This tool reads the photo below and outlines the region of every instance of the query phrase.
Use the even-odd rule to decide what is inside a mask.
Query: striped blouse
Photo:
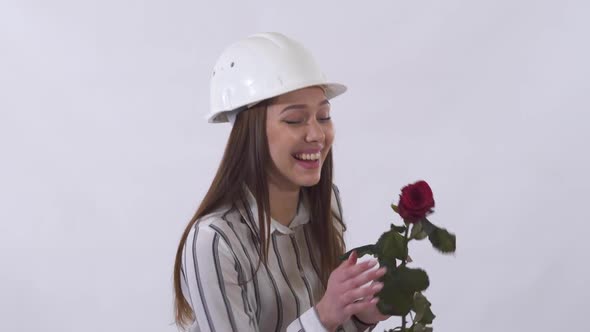
[[[212,331],[285,331],[290,332],[309,331],[327,331],[320,322],[314,305],[322,298],[323,290],[318,272],[319,254],[312,240],[308,199],[304,194],[300,198],[296,215],[288,227],[271,218],[268,268],[261,264],[258,272],[254,275],[258,262],[259,239],[256,202],[250,191],[245,186],[244,198],[232,205],[224,207],[202,218],[189,233],[183,253],[182,276],[182,292],[196,315],[189,332]],[[372,330],[375,325],[367,326],[356,320],[349,320],[337,329],[346,332]],[[342,212],[338,190],[335,185],[332,195],[333,212],[340,218]],[[347,230],[344,223],[334,222],[340,232]]]

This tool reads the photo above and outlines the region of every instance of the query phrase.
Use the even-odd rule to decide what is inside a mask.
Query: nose
[[[325,135],[324,130],[317,120],[313,119],[311,122],[307,128],[308,128],[306,135],[306,142],[318,142],[323,143],[325,139]]]

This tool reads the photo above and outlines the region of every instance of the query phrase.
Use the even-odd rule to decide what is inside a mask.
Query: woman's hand
[[[368,308],[354,315],[359,319],[359,320],[365,323],[370,324],[377,324],[378,322],[386,320],[393,316],[389,315],[384,315],[380,312],[375,303]]]
[[[356,265],[357,255],[354,250],[347,260],[341,263],[342,264],[330,274],[326,291],[324,295],[316,306],[320,320],[325,327],[330,331],[334,331],[337,327],[349,319],[354,314],[369,315],[373,310],[377,310],[376,305],[378,298],[373,297],[383,286],[381,282],[374,282],[370,287],[361,287],[367,283],[374,281],[385,274],[385,267],[376,270],[368,271],[376,265],[377,261],[367,261]]]

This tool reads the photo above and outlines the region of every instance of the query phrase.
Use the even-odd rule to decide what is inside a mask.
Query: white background
[[[590,92],[590,2],[582,0],[408,1],[304,1],[278,2],[214,1],[1,1],[0,8],[0,331],[173,331],[171,270],[178,238],[212,180],[229,132],[229,125],[210,125],[203,120],[208,108],[208,80],[216,58],[227,44],[258,31],[281,31],[310,48],[330,79],[348,84],[349,92],[333,101],[333,118],[337,131],[335,149],[335,182],[340,186],[348,228],[348,248],[372,242],[396,220],[389,207],[403,185],[425,178],[434,190],[437,207],[432,221],[458,234],[458,250],[455,256],[438,255],[426,241],[410,247],[415,266],[426,268],[432,281],[427,294],[437,315],[434,331],[586,331],[590,275],[585,264],[590,248],[588,219]],[[378,327],[397,327],[397,317]]]

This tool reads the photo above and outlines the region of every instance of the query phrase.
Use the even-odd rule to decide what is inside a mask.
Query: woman
[[[337,259],[345,250],[343,233],[346,229],[342,216],[338,190],[332,183],[332,146],[334,131],[330,116],[330,99],[347,90],[340,84],[328,83],[311,55],[302,45],[279,33],[265,33],[251,36],[228,47],[217,61],[211,79],[211,112],[208,116],[209,123],[230,122],[233,126],[221,163],[212,184],[197,211],[184,232],[177,251],[174,274],[176,320],[179,325],[193,331],[362,331],[389,317],[380,314],[376,307],[377,299],[371,297],[383,287],[376,281],[369,287],[362,286],[382,276],[385,268],[373,269],[374,263],[356,263],[356,253],[341,264]]]

